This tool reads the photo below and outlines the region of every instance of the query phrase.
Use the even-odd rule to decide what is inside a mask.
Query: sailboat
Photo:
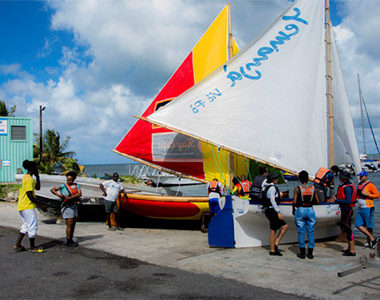
[[[363,153],[360,154],[361,164],[362,168],[367,171],[370,172],[375,172],[377,171],[377,167],[374,160],[369,158],[367,154],[366,147],[366,141],[365,132],[364,121],[363,106],[366,113],[366,118],[368,122],[374,142],[375,145],[378,153],[380,156],[380,151],[378,147],[377,143],[372,127],[367,108],[365,102],[364,98],[362,94],[360,83],[360,78],[358,73],[357,75],[359,94],[359,99],[361,115],[362,134],[363,140]]]
[[[128,158],[184,179],[205,183],[217,177],[221,182],[227,177],[220,175],[229,173],[229,166],[226,162],[229,158],[228,152],[188,136],[177,133],[138,119],[134,125],[118,144],[113,151]],[[223,9],[155,98],[142,115],[146,117],[156,111],[165,107],[176,98],[226,62],[230,58],[239,51],[237,45],[231,34],[230,5],[228,4]],[[171,219],[199,220],[204,212],[209,212],[208,197],[188,197],[129,193],[121,200],[121,208],[133,213],[147,217]],[[234,168],[240,174],[247,174],[248,165],[245,158],[237,155],[233,158]],[[219,162],[215,163],[214,157],[218,157]]]
[[[326,167],[336,164],[350,163],[357,174],[361,170],[358,148],[336,46],[333,38],[329,13],[329,0],[312,1],[298,0],[293,3],[274,23],[244,49],[210,75],[160,110],[141,119],[156,125],[184,134],[226,150],[275,167],[293,175],[305,169],[311,176],[322,166]],[[261,205],[236,197],[226,196],[226,202],[221,212],[213,218],[209,226],[209,242],[210,246],[233,247],[246,247],[268,245],[268,222],[262,211]],[[336,224],[340,218],[340,210],[337,204],[325,203],[314,207],[317,217],[316,239],[337,236],[340,230]],[[290,203],[281,203],[281,211],[289,226],[289,230],[283,239],[282,243],[297,242],[297,235]],[[244,139],[233,133],[240,132],[244,135]]]

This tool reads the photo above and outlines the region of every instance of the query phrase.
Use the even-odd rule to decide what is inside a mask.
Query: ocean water
[[[135,169],[139,168],[140,164],[136,163],[133,163],[129,164],[101,164],[89,165],[85,165],[85,168],[84,173],[88,175],[90,177],[94,177],[94,174],[95,175],[100,178],[101,177],[106,175],[104,174],[111,174],[111,176],[114,172],[118,172],[120,176],[121,175],[131,175],[133,174]]]
[[[112,174],[113,172],[117,172],[121,175],[132,175],[138,177],[139,174],[152,171],[149,169],[143,169],[147,167],[137,163],[133,163],[131,164],[109,164],[89,165],[85,165],[85,172],[90,178],[94,175],[101,177],[107,174]],[[176,194],[184,196],[207,196],[207,184],[200,184],[198,185],[188,185],[173,187],[168,187],[164,189],[170,194]],[[380,198],[374,201],[375,205],[374,232],[375,236],[380,236]],[[293,197],[294,188],[299,184],[299,181],[288,181],[287,183],[279,185],[281,191],[289,190],[289,197]],[[380,192],[380,171],[376,173],[369,173],[369,180],[373,182]],[[363,236],[360,232],[355,229],[354,232],[355,236]],[[355,177],[351,179],[353,183],[357,184],[359,180]],[[339,184],[339,180],[336,176],[335,181],[336,188]]]

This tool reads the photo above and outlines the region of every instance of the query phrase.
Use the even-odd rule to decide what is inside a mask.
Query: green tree
[[[35,159],[39,165],[39,169],[41,172],[49,174],[55,171],[63,172],[72,170],[77,172],[78,174],[83,172],[80,165],[78,164],[77,160],[73,158],[76,152],[70,151],[66,151],[69,145],[70,137],[66,137],[61,143],[61,138],[59,133],[54,130],[47,129],[43,137],[42,161],[39,161],[40,149],[39,142],[41,137],[37,134],[35,134],[35,143],[33,146],[33,154]]]
[[[12,107],[10,112],[8,112],[8,110],[6,106],[5,102],[0,100],[0,116],[3,116],[12,117],[14,112],[15,112],[16,108],[16,105],[15,105]]]

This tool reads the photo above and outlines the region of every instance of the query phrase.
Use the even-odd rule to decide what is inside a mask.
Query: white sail
[[[326,91],[326,55],[324,27],[324,1],[297,1],[260,36],[241,52],[223,66],[168,105],[148,117],[152,122],[165,125],[203,140],[232,149],[249,157],[264,161],[295,173],[306,169],[312,176],[320,166],[328,167],[328,147]],[[346,136],[336,143],[336,149],[347,154],[347,163],[351,163],[356,152],[352,143],[356,143],[352,123],[347,116],[347,108],[343,111],[340,104],[341,113],[336,118],[352,125],[343,124]],[[341,126],[335,126],[336,134],[340,136]],[[341,150],[348,145],[346,140],[353,138],[349,142],[350,150]],[[338,88],[342,88],[337,80]]]
[[[334,110],[334,146],[335,162],[337,165],[351,163],[357,175],[360,171],[361,167],[360,156],[355,133],[350,109],[344,81],[337,49],[334,39],[332,39],[332,68],[333,88]]]

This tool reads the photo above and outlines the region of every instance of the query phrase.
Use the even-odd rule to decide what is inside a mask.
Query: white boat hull
[[[217,247],[233,247],[238,248],[264,246],[269,245],[269,222],[261,208],[261,204],[250,204],[250,201],[238,198],[234,195],[230,205],[227,195],[225,204],[221,212],[212,219],[209,226],[209,245]],[[315,230],[315,238],[318,239],[333,237],[339,235],[340,229],[337,223],[340,222],[341,212],[338,204],[327,203],[314,206],[317,218],[317,226]],[[285,235],[281,241],[282,244],[289,243],[298,243],[298,233],[296,229],[291,204],[280,204],[281,212],[289,227]]]

